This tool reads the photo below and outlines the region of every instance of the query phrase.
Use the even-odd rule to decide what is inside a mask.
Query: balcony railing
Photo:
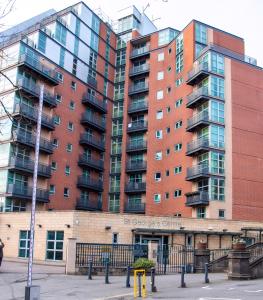
[[[187,97],[187,102],[186,106],[189,108],[195,107],[195,106],[200,104],[210,99],[208,88],[209,87],[202,87],[200,88],[199,88],[189,95]]]
[[[88,93],[86,93],[83,98],[82,101],[83,104],[88,104],[94,108],[104,113],[108,112],[107,111],[107,105],[106,101],[102,100],[98,100],[97,98],[92,95]]]
[[[186,130],[188,131],[192,131],[201,126],[203,126],[208,125],[210,120],[209,119],[209,112],[206,110],[194,115],[193,117],[188,119],[187,122],[187,126]]]
[[[202,137],[204,138],[199,138],[187,144],[187,150],[186,155],[192,155],[198,152],[203,152],[208,151],[211,149],[225,150],[224,149],[224,142],[220,142],[220,143],[216,145],[211,143],[210,139],[206,137]]]
[[[20,184],[8,184],[7,187],[7,196],[10,197],[26,200],[31,200],[32,198],[32,191],[33,193],[32,187],[25,186]],[[36,200],[39,202],[48,203],[49,201],[49,190],[37,189],[36,194]]]
[[[106,129],[106,123],[104,119],[97,117],[89,113],[83,113],[81,117],[81,122],[83,123],[87,123],[92,126],[99,130],[104,132]]]
[[[145,203],[137,203],[129,202],[130,201],[126,202],[124,208],[124,212],[129,213],[145,213]]]
[[[90,76],[88,76],[87,80],[88,84],[95,88],[97,88],[97,80]]]
[[[128,109],[128,113],[133,113],[137,112],[146,111],[148,110],[148,101],[146,100],[144,101],[142,101],[138,102],[134,101],[129,105]]]
[[[132,141],[127,143],[127,146],[126,151],[128,152],[139,151],[143,151],[147,150],[147,141],[141,140],[137,140],[139,141]]]
[[[190,193],[186,195],[186,206],[204,206],[209,205],[209,193],[204,191],[200,191],[199,193],[198,191],[196,192]]]
[[[23,64],[30,68],[30,69],[34,71],[40,75],[45,79],[49,81],[49,83],[56,85],[59,85],[58,74],[55,70],[48,67],[41,63],[40,58],[38,59],[35,58],[30,56],[27,54],[21,54],[19,58],[19,64]]]
[[[150,71],[150,67],[149,64],[146,63],[138,66],[134,66],[130,69],[129,74],[130,78],[132,76],[140,75],[141,74],[148,73]]]
[[[150,49],[148,45],[140,48],[134,49],[133,49],[131,53],[130,58],[133,58],[146,55],[150,54],[149,50],[150,52]]]
[[[101,159],[96,159],[89,157],[88,157],[84,154],[83,154],[79,156],[79,159],[78,164],[81,166],[87,166],[95,169],[101,171],[104,169],[104,161],[100,160]]]
[[[187,168],[187,175],[186,180],[200,179],[198,178],[202,177],[208,177],[210,174],[209,169],[210,171],[209,165],[207,164],[199,164],[201,165],[192,166],[194,167]]]
[[[148,128],[148,122],[146,121],[139,121],[137,122],[133,122],[128,124],[127,132],[144,131],[146,131]]]
[[[188,74],[188,78],[186,82],[186,83],[190,85],[194,85],[201,81],[202,80],[209,75],[209,66],[208,62],[202,62],[195,66]]]
[[[9,162],[9,168],[13,168],[24,172],[33,174],[34,170],[34,161],[27,158],[23,158],[15,156],[11,156]],[[51,167],[48,165],[43,164],[39,163],[38,166],[38,175],[43,177],[47,177],[47,178],[51,177]]]
[[[148,82],[142,82],[138,84],[136,84],[130,87],[129,91],[129,95],[145,92],[146,92],[150,89],[149,88]]]
[[[96,180],[91,178],[87,176],[81,175],[80,177],[79,175],[77,182],[77,186],[81,188],[86,188],[97,191],[103,191],[103,185],[102,181],[98,179]]]
[[[125,185],[125,192],[128,193],[133,193],[146,192],[146,182],[130,182]]]
[[[31,96],[32,96],[38,100],[40,95],[40,89],[39,85],[35,84],[33,81],[26,78],[19,78],[17,82],[17,86],[25,92]],[[57,105],[56,99],[55,96],[50,93],[45,89],[44,88],[43,103],[51,107],[56,107]]]
[[[20,128],[19,129],[15,129],[13,132],[13,136],[14,140],[20,143],[34,148],[35,147],[36,137],[35,135],[30,132]],[[44,152],[46,152],[49,154],[53,153],[53,146],[51,142],[43,138],[40,138],[39,149]]]
[[[78,198],[76,204],[76,209],[79,210],[84,210],[91,211],[102,210],[102,204],[99,198],[94,198],[88,197],[90,198]]]
[[[87,133],[82,133],[80,137],[80,144],[83,144],[88,145],[96,149],[101,151],[105,151],[105,143],[104,141],[100,139],[96,139],[96,138]]]
[[[147,168],[147,162],[145,161],[139,161],[137,162],[128,162],[126,166],[126,171],[128,172],[145,171]]]
[[[12,111],[16,114],[19,114],[35,122],[37,122],[38,116],[38,109],[30,106],[23,103],[19,103],[14,105],[14,111]],[[44,113],[42,113],[41,125],[49,129],[54,130],[55,127],[53,118]]]

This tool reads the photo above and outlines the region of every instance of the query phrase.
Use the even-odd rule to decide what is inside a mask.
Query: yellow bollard
[[[146,274],[145,270],[141,269],[142,270],[134,270],[134,298],[137,298],[135,297],[140,296],[139,294],[139,290],[140,288],[137,283],[138,281],[138,274],[142,274],[141,291],[141,295],[144,299],[146,296]]]

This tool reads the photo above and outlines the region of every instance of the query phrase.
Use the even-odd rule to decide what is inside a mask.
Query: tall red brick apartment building
[[[261,198],[263,187],[263,72],[254,59],[247,57],[244,52],[244,39],[194,20],[181,31],[170,28],[158,30],[148,18],[134,7],[125,11],[126,15],[119,18],[117,31],[94,13],[82,1],[59,12],[48,11],[6,31],[1,40],[1,73],[0,78],[1,100],[5,108],[1,107],[0,186],[2,212],[29,210],[32,192],[32,181],[37,110],[40,84],[44,84],[45,89],[41,136],[37,204],[38,210],[80,210],[122,213],[137,213],[156,216],[168,215],[180,217],[237,219],[262,221],[263,205]]]

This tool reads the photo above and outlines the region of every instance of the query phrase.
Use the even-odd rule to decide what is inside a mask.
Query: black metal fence
[[[146,245],[132,244],[134,245],[120,244],[106,244],[84,243],[77,243],[76,248],[76,267],[87,267],[89,261],[92,261],[94,267],[100,267],[104,266],[108,260],[111,267],[125,268],[129,265],[133,264],[135,260],[141,257],[148,257],[148,246]]]

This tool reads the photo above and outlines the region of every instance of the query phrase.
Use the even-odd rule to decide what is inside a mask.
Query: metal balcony
[[[20,184],[15,184],[8,184],[7,186],[6,197],[10,197],[25,200],[31,200],[32,198],[32,191],[33,193],[32,187],[24,186]],[[36,200],[39,202],[44,203],[48,203],[49,201],[49,190],[37,189],[36,194]]]
[[[23,173],[28,174],[33,174],[34,172],[34,161],[26,158],[22,158],[17,156],[11,156],[9,160],[9,163],[8,168],[11,169],[17,170]],[[43,164],[39,163],[38,166],[38,176],[49,178],[51,177],[51,167],[48,165]]]
[[[145,101],[136,102],[134,101],[129,105],[128,109],[128,113],[132,114],[133,113],[148,111],[148,101],[145,100]]]
[[[199,88],[189,95],[187,96],[187,100],[186,107],[189,108],[194,108],[199,105],[200,105],[206,101],[210,100],[210,98],[211,98],[209,94],[208,87],[203,87]]]
[[[101,151],[105,151],[105,143],[104,141],[100,139],[96,139],[96,138],[87,133],[84,133],[80,135],[80,144],[83,145],[87,145],[97,150]]]
[[[14,109],[13,113],[16,115],[25,117],[25,118],[29,119],[35,123],[37,123],[38,115],[38,109],[30,106],[23,103],[19,103],[14,105]],[[44,127],[48,129],[53,130],[55,129],[55,126],[53,118],[44,113],[42,113],[41,123],[42,127]]]
[[[188,77],[186,81],[186,83],[190,85],[194,85],[200,82],[205,78],[209,76],[210,72],[209,71],[209,67],[208,62],[203,62],[194,67],[189,73],[188,71]]]
[[[100,131],[105,132],[106,128],[106,123],[104,119],[97,117],[96,116],[89,113],[83,113],[81,117],[81,123],[83,124],[87,124]]]
[[[146,182],[130,182],[125,185],[125,192],[128,193],[145,193],[146,191]]]
[[[101,201],[97,198],[93,198],[89,197],[88,199],[84,198],[78,198],[76,204],[76,210],[94,211],[101,211],[102,209],[102,205]]]
[[[204,191],[197,191],[195,192],[194,192],[186,194],[186,201],[185,205],[190,207],[197,206],[205,206],[209,205],[209,193]]]
[[[87,81],[88,84],[95,88],[97,88],[97,80],[90,76],[88,76]]]
[[[140,121],[136,122],[133,122],[128,124],[127,132],[129,133],[143,131],[147,131],[148,127],[148,122],[146,121]]]
[[[129,93],[127,94],[132,95],[140,93],[148,92],[149,90],[149,86],[147,82],[142,82],[139,84],[132,85],[129,89]]]
[[[209,112],[206,110],[194,115],[193,117],[188,119],[187,122],[187,124],[186,131],[191,132],[197,130],[210,124],[209,116]]]
[[[128,202],[125,203],[124,208],[124,212],[129,213],[139,213],[144,214],[145,212],[145,203],[133,203],[128,201]]]
[[[194,180],[198,180],[204,178],[206,178],[210,176],[210,174],[209,169],[210,171],[209,165],[205,164],[199,164],[201,165],[192,166],[194,167],[187,168],[187,173],[186,180],[190,181]]]
[[[78,162],[79,166],[84,167],[82,166],[87,167],[95,169],[99,171],[103,171],[104,169],[104,161],[100,160],[101,159],[96,159],[88,157],[84,154],[83,154],[79,156],[79,158]]]
[[[40,86],[34,83],[33,81],[26,78],[20,78],[19,80],[18,78],[17,84],[18,88],[24,93],[31,98],[33,98],[38,101],[39,100],[40,92]],[[43,101],[44,105],[46,105],[52,108],[56,107],[57,106],[57,102],[55,96],[50,93],[45,89],[44,90]]]
[[[107,105],[106,101],[102,100],[99,100],[95,97],[88,93],[86,93],[83,98],[82,101],[83,104],[87,104],[97,110],[103,113],[106,113],[107,111]]]
[[[186,155],[189,156],[196,155],[201,153],[206,152],[212,149],[215,149],[220,151],[224,151],[224,144],[223,142],[218,145],[213,145],[209,139],[204,137],[195,140],[187,144],[187,148]]]
[[[149,56],[150,54],[150,50],[149,46],[145,46],[140,48],[134,49],[133,49],[130,55],[130,59],[132,59],[145,56]]]
[[[141,140],[137,141],[132,141],[127,143],[126,152],[134,152],[147,151],[147,141]]]
[[[13,131],[13,140],[22,144],[30,147],[35,148],[36,136],[30,132],[20,128]],[[49,154],[52,154],[53,152],[53,146],[51,142],[43,138],[40,138],[40,142],[39,147],[40,151],[45,152]]]
[[[56,85],[60,84],[59,83],[58,74],[55,70],[48,67],[41,63],[40,58],[38,59],[32,57],[27,54],[23,54],[21,55],[20,55],[18,63],[19,63],[19,65],[27,67],[27,68],[36,73],[37,73],[37,75],[42,77],[45,80],[49,82],[49,84]]]
[[[101,180],[97,179],[97,180],[89,178],[89,177],[82,175],[78,177],[77,183],[77,187],[80,188],[85,188],[96,191],[102,192],[103,190],[103,182]]]
[[[137,162],[128,162],[126,166],[126,172],[141,172],[146,171],[147,167],[147,162],[145,161],[139,161]]]
[[[145,64],[137,66],[133,66],[130,70],[129,72],[129,76],[132,77],[139,75],[146,74],[148,74],[150,70],[150,65],[146,63]]]

